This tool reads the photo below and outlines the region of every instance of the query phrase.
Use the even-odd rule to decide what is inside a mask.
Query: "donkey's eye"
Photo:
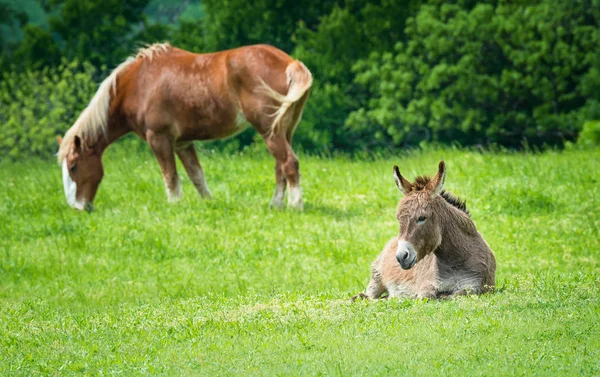
[[[417,224],[422,224],[426,221],[426,217],[424,216],[420,216],[417,220]]]

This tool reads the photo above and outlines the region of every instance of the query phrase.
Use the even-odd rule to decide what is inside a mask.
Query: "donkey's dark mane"
[[[446,202],[463,212],[470,217],[470,214],[466,206],[466,201],[444,190],[442,190],[440,194],[441,197],[446,200]],[[415,181],[412,185],[411,191],[420,191],[424,190],[426,186],[431,180],[430,176],[417,176]]]
[[[466,207],[466,201],[457,197],[450,193],[443,190],[442,190],[440,194],[446,201],[447,202],[456,208],[460,210],[470,217],[470,213]]]

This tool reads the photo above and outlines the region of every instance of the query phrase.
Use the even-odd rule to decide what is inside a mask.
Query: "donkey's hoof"
[[[354,296],[349,300],[352,302],[354,302],[359,299],[367,299],[368,301],[369,297],[364,293],[362,292]]]

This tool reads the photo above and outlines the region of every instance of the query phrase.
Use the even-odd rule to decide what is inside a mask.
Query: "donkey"
[[[133,132],[148,143],[160,165],[169,201],[177,201],[182,195],[181,185],[176,169],[175,153],[179,157],[191,181],[202,197],[211,197],[203,170],[191,141],[220,139],[239,133],[250,123],[264,139],[268,150],[275,157],[276,189],[270,206],[282,208],[287,184],[289,188],[288,206],[302,210],[303,203],[298,160],[291,146],[293,133],[301,117],[312,83],[312,75],[305,65],[272,46],[254,45],[214,53],[198,54],[179,49],[166,43],[151,45],[119,65],[102,83],[94,96],[74,124],[59,141],[58,161],[63,171],[63,181],[67,202],[74,208],[91,210],[98,187],[103,177],[102,154],[109,145],[125,134]]]
[[[474,225],[466,208],[465,202],[442,190],[446,174],[445,163],[441,161],[436,175],[432,178],[420,175],[413,184],[402,176],[397,166],[393,168],[395,183],[404,195],[399,204],[396,216],[400,225],[399,236],[390,240],[372,266],[371,278],[365,292],[352,297],[353,302],[358,297],[376,299],[387,293],[387,297],[436,298],[445,298],[459,295],[483,293],[494,289],[496,263],[493,253]]]

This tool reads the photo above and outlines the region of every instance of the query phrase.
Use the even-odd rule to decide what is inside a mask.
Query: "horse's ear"
[[[56,138],[57,142],[59,146],[62,144],[63,138],[61,136],[57,135]]]
[[[411,190],[412,186],[410,182],[403,177],[400,172],[398,166],[394,165],[393,171],[394,175],[394,179],[396,183],[397,186],[404,195],[408,194]]]
[[[441,193],[445,182],[446,172],[445,164],[443,160],[439,162],[437,174],[433,177],[427,185],[426,188],[431,191],[433,195],[437,195]]]
[[[81,140],[79,136],[75,136],[74,139],[74,143],[75,151],[77,152],[81,150]]]

